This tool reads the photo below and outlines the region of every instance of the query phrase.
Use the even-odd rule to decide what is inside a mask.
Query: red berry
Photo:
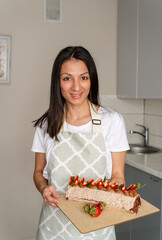
[[[126,191],[127,189],[124,185],[121,189],[122,191]]]
[[[78,185],[80,181],[78,180],[76,180],[75,183],[75,185]]]
[[[89,183],[86,181],[85,181],[83,182],[83,186],[85,186]]]
[[[99,182],[98,184],[99,186],[103,186],[103,182]]]
[[[109,185],[109,182],[107,181],[104,182],[104,186],[106,189]]]
[[[88,182],[90,183],[93,182],[94,179],[90,179]]]
[[[112,183],[111,186],[112,189],[114,189],[118,188],[118,185],[116,183]]]
[[[84,182],[84,178],[85,177],[81,178],[80,182]]]
[[[96,183],[95,182],[91,182],[91,186],[96,186]]]
[[[105,207],[106,205],[103,203],[98,203],[97,206],[100,210],[101,212]]]
[[[101,211],[99,207],[95,206],[91,208],[90,211],[90,215],[93,217],[98,217],[101,213]]]
[[[78,180],[78,176],[77,174],[74,178],[74,180]]]
[[[97,185],[99,183],[102,182],[102,178],[99,178],[96,182]]]
[[[131,185],[126,189],[129,190],[131,189],[133,185]]]
[[[136,183],[135,185],[134,183],[131,189],[135,190],[137,187]]]
[[[69,180],[69,186],[72,182],[72,180]]]

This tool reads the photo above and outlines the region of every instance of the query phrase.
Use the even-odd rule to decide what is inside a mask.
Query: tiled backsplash
[[[118,96],[112,95],[101,95],[100,98],[101,103],[103,106],[111,108],[121,113],[125,121],[129,143],[136,143],[143,144],[144,140],[143,137],[137,134],[129,134],[130,130],[135,130],[141,132],[143,131],[143,128],[135,125],[137,124],[135,123],[144,125],[148,127],[149,129],[149,145],[150,145],[161,148],[162,150],[162,100],[153,100],[131,99],[120,99],[116,97]]]
[[[155,146],[156,146],[162,149],[162,100],[160,99],[158,100],[145,100],[144,118],[144,121],[147,126],[148,126],[150,133],[150,145]]]

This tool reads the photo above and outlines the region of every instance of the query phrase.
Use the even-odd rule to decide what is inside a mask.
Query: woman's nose
[[[78,91],[80,88],[80,81],[78,79],[74,79],[73,82],[72,89],[76,91]]]

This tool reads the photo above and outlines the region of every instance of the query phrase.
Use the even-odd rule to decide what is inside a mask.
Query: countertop
[[[130,165],[131,166],[136,168],[153,175],[161,179],[162,179],[162,152],[158,153],[144,154],[139,154],[127,153],[126,156],[126,164]]]

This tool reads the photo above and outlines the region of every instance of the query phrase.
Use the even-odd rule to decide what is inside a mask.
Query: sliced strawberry
[[[69,180],[69,185],[74,181],[70,180]]]
[[[134,183],[131,189],[134,190],[137,188],[137,185],[135,184]]]
[[[94,179],[90,179],[88,182],[90,183],[94,181]]]
[[[129,190],[131,189],[133,185],[131,185],[126,189]]]
[[[76,177],[72,176],[71,175],[70,180],[74,181],[74,178]]]
[[[83,186],[85,186],[89,183],[86,181],[85,181],[83,182]]]
[[[106,180],[103,184],[106,189],[109,185],[109,182],[107,181]]]
[[[77,185],[81,182],[78,180],[77,180],[75,181],[75,185]]]
[[[96,182],[97,185],[99,183],[102,182],[102,178],[99,178]]]
[[[96,183],[95,182],[91,182],[91,186],[96,186]]]
[[[78,180],[78,176],[77,174],[74,178],[74,180]]]
[[[85,179],[83,178],[85,177],[81,178],[80,182],[84,182]]]
[[[98,186],[102,187],[100,186],[103,186],[103,182],[99,182],[98,185]]]
[[[124,185],[121,189],[123,192],[127,190],[127,189]]]
[[[118,185],[116,183],[112,183],[111,186],[112,189],[114,189],[118,188]]]

